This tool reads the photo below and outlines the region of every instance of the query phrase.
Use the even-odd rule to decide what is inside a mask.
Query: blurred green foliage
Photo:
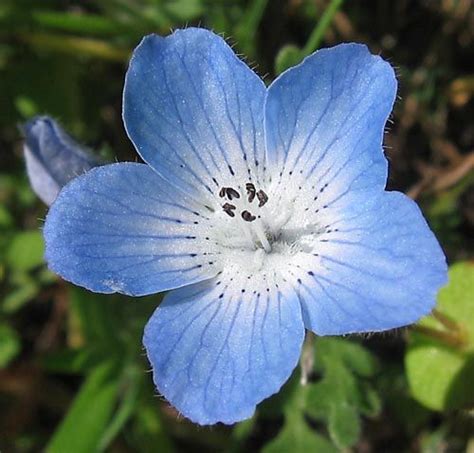
[[[473,30],[474,13],[471,0],[376,2],[329,0],[1,0],[0,11],[0,452],[81,452],[262,451],[267,452],[396,451],[472,451],[474,444],[472,412],[474,315],[473,258],[474,219]],[[363,337],[308,339],[301,366],[280,393],[261,404],[254,418],[231,427],[199,428],[184,420],[155,393],[141,341],[143,327],[160,300],[160,295],[139,299],[96,295],[63,283],[44,267],[41,228],[46,210],[29,188],[23,165],[18,124],[36,114],[46,113],[56,118],[77,137],[111,159],[136,160],[121,123],[121,91],[128,57],[143,35],[151,33],[167,34],[170,29],[198,24],[224,34],[268,82],[318,48],[344,41],[362,41],[396,65],[401,94],[385,144],[392,169],[388,187],[402,190],[418,200],[453,265],[450,284],[441,292],[437,313],[410,331]]]

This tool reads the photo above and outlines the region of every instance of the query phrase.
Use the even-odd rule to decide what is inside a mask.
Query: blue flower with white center
[[[24,151],[27,173],[33,190],[45,204],[51,205],[64,185],[74,178],[96,166],[100,165],[100,161],[86,149],[77,143],[51,118],[44,116],[38,116],[28,121],[22,128],[25,138]]]
[[[144,342],[158,391],[185,416],[200,424],[233,423],[251,416],[258,402],[278,391],[297,364],[306,328],[320,336],[385,330],[412,323],[432,309],[438,289],[447,281],[445,257],[415,203],[399,192],[384,192],[388,166],[382,150],[383,129],[395,99],[396,83],[392,67],[362,45],[345,44],[317,52],[276,79],[268,88],[233,52],[223,39],[206,30],[189,28],[165,37],[147,36],[135,51],[125,80],[123,114],[126,130],[140,155],[149,164],[120,163],[97,168],[67,184],[51,208],[45,225],[46,255],[50,268],[71,282],[101,293],[117,292],[137,296],[171,290],[145,327]]]

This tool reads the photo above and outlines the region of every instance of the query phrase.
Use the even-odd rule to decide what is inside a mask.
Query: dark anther
[[[263,190],[259,190],[256,195],[259,201],[259,205],[257,206],[261,207],[264,206],[267,202],[268,201],[268,197],[264,191]]]
[[[242,212],[241,215],[244,221],[251,222],[255,220],[257,218],[248,211],[246,210]]]
[[[226,191],[227,196],[229,200],[232,200],[234,198],[240,198],[240,196],[239,192],[234,189],[230,187],[229,187],[225,189]]]
[[[236,208],[235,206],[229,203],[225,203],[222,207],[225,213],[226,212],[230,217],[234,217],[235,215],[235,213],[233,212]]]
[[[256,193],[256,189],[253,183],[247,183],[246,185],[246,189],[248,196],[248,202],[250,203],[254,200]]]
[[[219,197],[223,198],[226,194],[226,188],[224,187],[220,189],[219,193]]]

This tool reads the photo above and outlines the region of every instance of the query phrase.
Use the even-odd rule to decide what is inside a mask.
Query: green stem
[[[457,349],[464,349],[469,343],[467,338],[464,332],[460,330],[453,332],[442,331],[431,327],[425,326],[417,325],[413,327],[414,331],[437,340],[449,346],[453,347]]]
[[[300,362],[301,376],[300,381],[301,385],[307,385],[309,377],[313,369],[314,365],[314,349],[315,335],[311,332],[307,330],[305,340],[304,340]]]
[[[115,47],[104,41],[94,39],[74,37],[66,35],[58,35],[39,33],[23,33],[18,37],[23,41],[35,47],[73,55],[79,55],[102,58],[102,59],[121,62],[127,61],[131,51]]]
[[[311,34],[306,44],[302,50],[304,56],[308,55],[318,49],[321,42],[327,29],[331,23],[335,15],[341,6],[344,0],[331,0],[331,2],[324,12],[322,16],[316,25]]]
[[[432,314],[432,316],[446,328],[450,330],[457,331],[458,331],[460,327],[458,323],[451,318],[436,309],[433,309]]]

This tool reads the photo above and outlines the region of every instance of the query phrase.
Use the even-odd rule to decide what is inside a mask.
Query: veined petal
[[[313,245],[314,254],[301,258],[292,271],[294,283],[301,299],[306,327],[319,335],[329,335],[386,330],[413,323],[433,309],[438,290],[447,282],[447,267],[444,255],[437,241],[427,225],[416,203],[399,192],[386,192],[375,200],[370,207],[352,216],[348,213],[345,217],[333,221]]]
[[[44,232],[46,243],[46,258],[51,269],[67,280],[96,292],[108,293],[117,292],[134,295],[145,295],[190,284],[216,275],[220,265],[219,251],[206,239],[209,227],[206,209],[172,187],[145,164],[122,163],[99,167],[74,180],[64,188],[51,208],[47,217]]]
[[[298,192],[302,187],[307,189],[308,205],[317,204],[316,209],[321,208],[330,202],[335,203],[360,191],[384,189],[387,175],[387,163],[382,150],[383,129],[395,99],[397,85],[394,72],[390,65],[379,57],[371,55],[365,45],[343,44],[335,47],[318,51],[304,60],[300,65],[288,70],[273,82],[268,91],[265,110],[265,129],[267,148],[267,164],[277,191]]]
[[[206,197],[217,195],[218,187],[231,184],[235,177],[241,184],[258,176],[264,164],[263,123],[263,106],[266,89],[260,78],[240,60],[222,38],[206,30],[193,28],[176,31],[165,39],[155,35],[146,36],[134,52],[125,81],[123,115],[126,129],[139,154],[164,178],[193,196],[202,192]]]
[[[96,166],[100,165],[99,161],[83,147],[78,144],[68,135],[63,131],[53,119],[46,117],[35,117],[23,126],[25,137],[24,152],[28,176],[33,189],[45,204],[51,205],[57,196],[62,187],[72,179]]]
[[[153,369],[155,385],[168,401],[185,416],[199,424],[211,424],[219,422],[230,424],[252,416],[257,403],[279,390],[297,364],[304,335],[304,328],[298,299],[295,293],[263,279],[261,275],[249,279],[233,275],[228,271],[214,279],[170,292],[151,318],[145,329],[144,342]]]

